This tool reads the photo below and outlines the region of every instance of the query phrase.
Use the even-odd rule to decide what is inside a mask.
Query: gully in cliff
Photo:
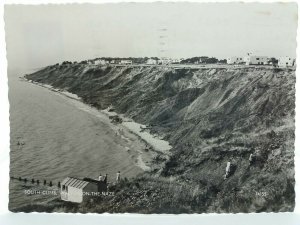
[[[96,213],[215,213],[292,212],[295,205],[295,103],[296,63],[297,3],[272,3],[268,4],[252,3],[203,4],[182,2],[178,3],[121,4],[55,5],[32,6],[14,5],[5,7],[9,91],[11,128],[10,163],[11,174],[16,174],[20,179],[11,179],[9,201],[10,210],[22,212],[29,211]],[[33,185],[38,189],[56,190],[57,196],[41,197],[21,193]],[[18,80],[19,74],[26,74],[23,81]],[[112,183],[109,174],[116,174]]]

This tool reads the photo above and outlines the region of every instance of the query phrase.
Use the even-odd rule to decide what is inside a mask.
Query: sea
[[[117,128],[110,124],[100,113],[79,101],[37,85],[24,81],[15,76],[9,76],[10,129],[10,176],[18,179],[10,179],[9,196],[9,209],[15,209],[34,204],[46,204],[59,196],[52,194],[42,194],[58,192],[57,183],[69,176],[79,178],[88,177],[97,179],[100,174],[108,174],[108,182],[114,182],[116,174],[120,170],[122,177],[131,178],[143,172],[138,163],[139,153],[142,148],[138,139],[133,136],[121,139],[116,133]],[[17,178],[27,179],[26,183]],[[41,181],[38,185],[35,180]],[[49,186],[50,180],[53,185]],[[30,181],[34,179],[34,184]],[[47,184],[43,184],[45,179]],[[49,192],[40,192],[44,190]]]

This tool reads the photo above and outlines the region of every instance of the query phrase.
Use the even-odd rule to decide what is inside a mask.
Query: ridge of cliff
[[[122,182],[115,197],[103,198],[104,206],[97,205],[92,209],[96,212],[122,212],[130,209],[134,212],[150,213],[205,212],[232,212],[293,211],[295,203],[294,181],[295,97],[295,70],[263,67],[178,68],[154,66],[92,66],[76,63],[72,64],[48,66],[41,70],[25,76],[28,80],[50,85],[78,95],[86,103],[99,109],[105,109],[112,104],[117,112],[147,126],[153,132],[158,134],[170,143],[173,147],[167,160],[158,158],[157,161],[164,161],[164,167],[144,174],[131,181]],[[228,161],[233,165],[232,174],[224,181],[225,168]],[[254,164],[249,164],[249,154],[255,154],[256,158]],[[84,213],[84,207],[79,209]]]

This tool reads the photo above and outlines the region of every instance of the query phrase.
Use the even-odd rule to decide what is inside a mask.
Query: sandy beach
[[[114,138],[124,140],[128,142],[138,141],[140,146],[136,146],[135,151],[128,147],[124,146],[125,151],[127,151],[131,158],[135,158],[136,165],[144,171],[150,171],[152,168],[152,162],[153,158],[159,154],[164,155],[167,159],[169,155],[169,150],[173,147],[166,141],[161,139],[160,137],[145,130],[146,126],[142,124],[137,123],[131,119],[124,116],[108,109],[103,110],[99,110],[95,108],[84,103],[80,97],[75,94],[68,92],[68,91],[55,88],[50,85],[40,83],[28,80],[25,77],[20,79],[30,83],[47,89],[53,92],[58,95],[71,99],[80,109],[95,116],[100,120],[108,125],[114,133]],[[117,124],[111,121],[110,116],[118,116],[122,118],[122,122]]]

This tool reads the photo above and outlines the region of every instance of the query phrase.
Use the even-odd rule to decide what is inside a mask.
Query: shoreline
[[[158,155],[164,155],[168,160],[169,156],[169,151],[172,147],[167,141],[163,140],[157,136],[149,133],[145,129],[147,125],[140,124],[133,121],[133,120],[115,112],[109,112],[108,109],[100,110],[87,104],[78,96],[65,90],[56,88],[50,85],[41,83],[26,79],[27,78],[23,77],[19,80],[45,88],[62,96],[66,97],[83,104],[89,109],[98,113],[97,117],[108,124],[116,133],[121,138],[126,140],[130,140],[129,135],[126,135],[127,132],[135,136],[141,143],[147,147],[142,150],[137,150],[136,159],[136,165],[144,171],[151,171],[155,165],[152,160]],[[121,123],[116,124],[111,121],[110,116],[118,116],[123,119]],[[131,150],[126,148],[126,152]],[[150,161],[149,158],[149,154],[151,154]],[[83,111],[88,111],[87,109]]]
[[[136,122],[129,118],[125,117],[124,116],[123,114],[119,114],[115,112],[109,112],[109,108],[102,110],[98,110],[108,116],[117,116],[121,118],[122,119],[122,123],[120,123],[120,125],[139,137],[144,141],[150,146],[154,149],[153,150],[164,154],[169,155],[169,150],[173,147],[167,141],[163,140],[159,137],[151,134],[145,130],[147,128],[146,125],[140,124]]]

